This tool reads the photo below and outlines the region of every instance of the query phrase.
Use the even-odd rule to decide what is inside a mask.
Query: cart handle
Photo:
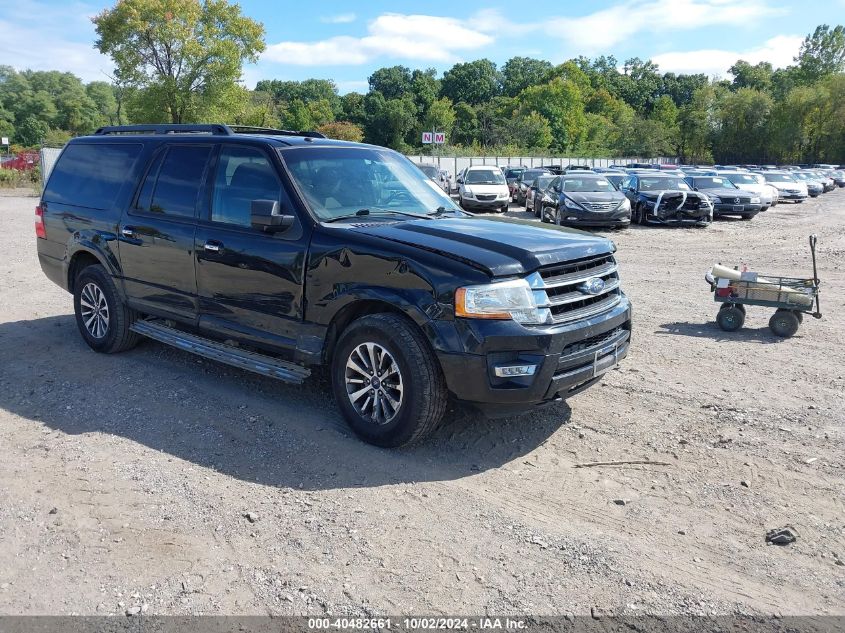
[[[817,271],[816,252],[817,237],[814,233],[809,236],[809,243],[813,267],[813,276],[816,289],[816,312],[813,316],[817,318],[821,318],[818,287],[820,282]]]

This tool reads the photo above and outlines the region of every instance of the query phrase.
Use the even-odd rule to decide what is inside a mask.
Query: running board
[[[248,351],[169,327],[153,321],[137,321],[129,327],[132,331],[160,342],[194,354],[249,371],[288,382],[300,384],[310,375],[311,371],[299,365],[254,352]]]

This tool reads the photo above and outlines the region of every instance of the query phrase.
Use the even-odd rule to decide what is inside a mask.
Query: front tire
[[[720,309],[717,315],[717,324],[723,331],[732,332],[739,330],[743,326],[745,318],[745,312],[732,304],[729,307]]]
[[[101,265],[94,265],[84,268],[78,275],[74,283],[74,309],[78,328],[85,342],[94,350],[101,353],[116,353],[130,349],[138,343],[141,337],[129,328],[138,317],[138,313],[126,306],[122,301],[112,278]]]
[[[798,331],[800,324],[799,318],[794,311],[783,309],[777,309],[770,319],[769,326],[772,332],[777,336],[785,338],[790,338]]]
[[[411,321],[396,314],[382,313],[365,316],[355,321],[344,331],[335,350],[332,362],[332,380],[335,399],[340,409],[353,431],[366,442],[383,447],[399,447],[422,440],[433,432],[441,421],[447,405],[447,387],[438,363],[427,342]]]

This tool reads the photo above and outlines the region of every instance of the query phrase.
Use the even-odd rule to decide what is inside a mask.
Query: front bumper
[[[697,211],[687,210],[680,210],[676,211],[662,210],[659,214],[655,214],[653,208],[646,207],[646,215],[645,219],[646,223],[651,224],[682,225],[701,225],[710,223],[711,218],[709,209],[702,209]]]
[[[631,221],[631,213],[630,209],[621,209],[610,211],[574,210],[562,207],[559,212],[561,225],[566,226],[598,226],[611,227],[628,226]]]
[[[469,403],[491,415],[508,415],[572,396],[600,380],[603,373],[613,367],[628,354],[632,322],[631,304],[623,294],[622,301],[609,311],[586,320],[554,326],[524,326],[512,321],[464,319],[438,322],[440,348],[435,347],[448,387],[457,399]],[[495,376],[495,367],[510,364],[536,364],[535,375],[504,378]]]
[[[761,211],[762,205],[760,204],[741,204],[719,203],[714,205],[714,216],[717,217],[721,216],[740,215],[755,214]]]
[[[507,198],[503,199],[485,200],[478,200],[474,198],[469,198],[463,197],[462,202],[463,208],[468,209],[482,209],[487,210],[496,209],[508,206],[509,202]]]
[[[779,194],[779,200],[804,200],[809,196],[800,192],[795,193],[782,191]]]

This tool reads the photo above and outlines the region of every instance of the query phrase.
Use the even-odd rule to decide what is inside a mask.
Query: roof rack
[[[252,126],[236,125],[228,126],[234,133],[249,134],[262,134],[269,135],[292,136],[299,136],[309,138],[326,138],[323,134],[316,131],[299,131],[285,130],[270,128]]]
[[[315,131],[296,131],[250,126],[236,125],[230,126],[223,124],[139,124],[137,125],[107,126],[98,128],[93,134],[98,135],[143,134],[205,134],[229,136],[236,134],[257,134],[287,136],[298,136],[308,138],[327,138],[322,134]]]
[[[138,125],[107,126],[101,127],[94,132],[95,135],[140,134],[201,134],[224,135],[232,135],[233,131],[227,126],[223,124],[142,124]]]

